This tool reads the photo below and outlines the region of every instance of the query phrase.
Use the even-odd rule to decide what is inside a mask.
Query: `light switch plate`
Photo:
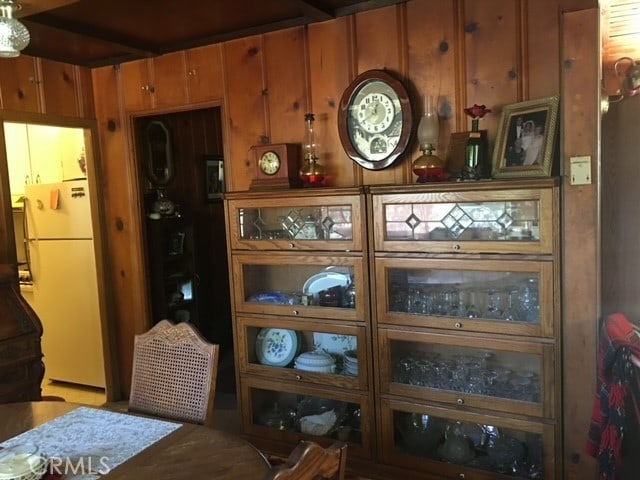
[[[586,185],[592,183],[591,176],[591,156],[575,156],[570,158],[570,185]]]

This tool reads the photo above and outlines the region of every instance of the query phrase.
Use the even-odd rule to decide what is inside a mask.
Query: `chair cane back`
[[[210,425],[212,421],[218,364],[219,345],[207,342],[200,334],[195,327],[188,323],[174,324],[167,320],[162,320],[147,332],[135,336],[131,391],[129,402],[129,411],[147,414],[192,423]]]
[[[291,453],[284,464],[278,466],[269,471],[262,480],[344,480],[346,465],[346,456],[347,444],[340,442],[336,442],[331,446],[324,448],[314,442],[306,441],[301,441]]]

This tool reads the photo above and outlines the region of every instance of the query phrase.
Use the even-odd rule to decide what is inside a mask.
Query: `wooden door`
[[[223,95],[221,48],[220,43],[198,48],[196,48],[186,51],[187,79],[188,92],[190,103],[196,103],[222,99]]]
[[[187,94],[186,67],[184,51],[177,52],[156,57],[152,60],[153,74],[153,83],[155,90],[153,94],[155,97],[155,107],[176,106],[182,106],[188,103]]]
[[[124,63],[120,65],[122,88],[124,99],[124,103],[126,111],[132,111],[150,109],[154,104],[154,97],[153,92],[155,88],[153,84],[150,72],[149,60],[145,59]]]
[[[77,83],[76,67],[70,64],[44,59],[40,59],[40,67],[41,71],[44,109],[43,113],[60,115],[65,116],[80,116],[78,96],[79,85]]]
[[[39,82],[37,70],[37,59],[29,56],[22,55],[15,58],[3,59],[2,69],[0,67],[0,92],[2,99],[2,108],[6,110],[12,110],[30,112],[40,112],[40,97]]]

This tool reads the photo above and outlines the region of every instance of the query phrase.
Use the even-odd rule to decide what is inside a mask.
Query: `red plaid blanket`
[[[597,367],[597,385],[587,447],[587,453],[599,460],[599,480],[616,480],[616,475],[622,463],[622,443],[625,421],[625,398],[630,393],[629,382],[637,373],[631,361],[631,354],[640,358],[640,335],[624,315],[616,313],[609,316],[604,323],[598,348]],[[636,406],[638,399],[633,399]]]

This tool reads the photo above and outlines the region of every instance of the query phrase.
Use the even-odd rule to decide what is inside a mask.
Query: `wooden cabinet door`
[[[154,87],[150,73],[150,60],[145,59],[124,63],[120,65],[121,78],[121,87],[123,91],[124,101],[126,111],[144,110],[152,108],[154,104]]]
[[[154,94],[156,107],[173,106],[181,106],[188,103],[187,93],[186,72],[185,53],[182,51],[160,56],[153,59],[153,84],[155,88]]]
[[[186,51],[187,75],[187,82],[190,103],[197,103],[215,100],[223,98],[222,64],[221,55],[220,44],[216,44],[193,49]]]
[[[78,96],[78,89],[76,71],[77,67],[73,65],[45,59],[40,59],[40,65],[44,104],[44,113],[75,117],[80,116]]]
[[[2,69],[0,67],[0,91],[2,99],[2,108],[6,110],[12,110],[30,112],[39,112],[40,108],[39,104],[40,98],[39,83],[37,71],[37,59],[29,56],[22,55],[15,58],[3,59]]]

